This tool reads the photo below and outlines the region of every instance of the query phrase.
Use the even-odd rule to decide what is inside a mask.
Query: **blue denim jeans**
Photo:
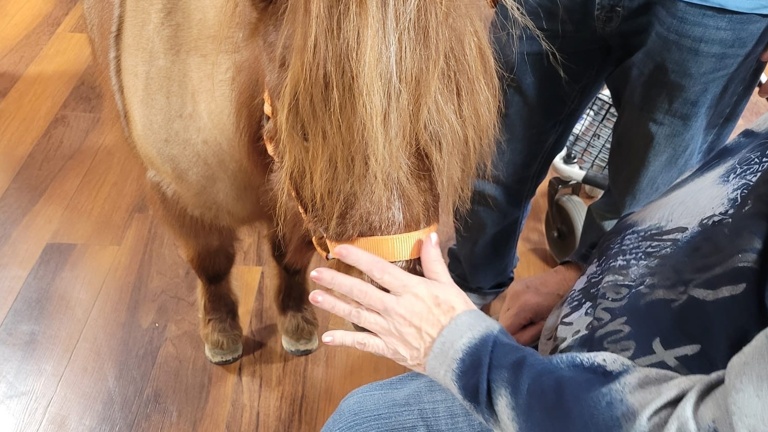
[[[437,432],[449,431],[472,432],[491,432],[490,428],[471,412],[449,391],[427,376],[415,373],[409,373],[391,379],[367,385],[350,393],[342,402],[323,428],[322,432]]]
[[[513,281],[518,239],[532,197],[583,111],[605,83],[609,87],[618,113],[609,160],[609,186],[602,198],[589,207],[581,239],[572,260],[585,266],[602,234],[621,216],[634,211],[667,189],[673,182],[727,140],[756,85],[764,66],[758,58],[768,43],[768,17],[728,11],[676,0],[521,0],[525,10],[546,39],[561,56],[562,75],[548,57],[547,51],[530,32],[524,32],[515,47],[509,34],[509,12],[499,5],[494,26],[497,54],[504,72],[502,134],[491,178],[476,182],[469,213],[456,219],[457,243],[449,251],[449,268],[456,282],[479,303],[488,303]]]

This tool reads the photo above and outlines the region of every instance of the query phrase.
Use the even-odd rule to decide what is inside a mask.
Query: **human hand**
[[[554,308],[570,290],[578,279],[581,273],[581,269],[578,265],[571,263],[566,263],[537,276],[513,282],[505,293],[505,299],[499,317],[500,324],[522,345],[532,345],[538,342],[546,320]]]
[[[354,247],[346,245],[339,246],[332,251],[334,257],[360,270],[390,293],[385,292],[362,280],[327,268],[318,268],[310,273],[310,279],[332,291],[315,290],[310,293],[309,300],[316,306],[332,313],[367,329],[373,333],[344,331],[338,330],[326,332],[322,337],[323,342],[332,346],[347,346],[388,358],[415,371],[425,373],[426,362],[434,342],[440,333],[454,317],[467,310],[475,309],[473,303],[453,281],[443,260],[437,236],[434,232],[427,241],[422,242],[421,259],[424,277],[415,276],[380,258]],[[359,304],[337,297],[333,292],[346,296]]]
[[[768,82],[764,82],[762,76],[758,84],[758,96],[762,98],[768,98]],[[764,62],[768,62],[768,48],[760,55],[760,61],[766,63]],[[765,76],[765,74],[762,75]]]

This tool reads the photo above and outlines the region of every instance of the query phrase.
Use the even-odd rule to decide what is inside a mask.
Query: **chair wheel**
[[[565,194],[555,198],[554,206],[549,208],[545,221],[546,238],[549,250],[553,257],[559,262],[561,262],[569,257],[575,250],[580,239],[587,208],[583,201],[577,195]]]

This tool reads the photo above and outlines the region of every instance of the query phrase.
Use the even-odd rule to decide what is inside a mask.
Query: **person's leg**
[[[374,432],[378,431],[397,432],[423,432],[436,431],[486,432],[492,430],[466,408],[446,389],[425,375],[409,373],[394,378],[366,385],[352,392],[343,400],[322,429],[323,432]]]
[[[588,261],[597,242],[616,219],[641,207],[659,195],[681,176],[714,150],[725,144],[758,81],[765,64],[760,62],[759,57],[768,44],[768,17],[727,11],[682,1],[658,1],[637,0],[624,2],[623,15],[617,28],[609,37],[615,50],[625,57],[617,59],[617,68],[606,80],[618,111],[609,160],[609,188],[600,200],[590,206],[579,246],[572,258],[583,265]]]
[[[456,217],[456,244],[448,250],[449,268],[456,283],[472,297],[476,304],[487,303],[509,286],[513,278],[518,237],[524,221],[529,203],[554,158],[563,147],[571,130],[588,103],[600,88],[607,72],[607,47],[596,32],[594,0],[580,0],[565,2],[554,0],[523,1],[525,10],[546,39],[561,56],[562,74],[549,58],[550,54],[530,31],[524,32],[514,44],[510,32],[503,30],[509,26],[509,13],[500,3],[495,22],[497,53],[503,70],[507,75],[503,80],[504,92],[502,126],[502,134],[494,164],[494,171],[490,179],[477,181],[468,214]]]

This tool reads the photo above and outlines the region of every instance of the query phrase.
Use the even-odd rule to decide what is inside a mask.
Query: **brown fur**
[[[304,273],[314,252],[307,234],[321,232],[334,241],[415,230],[437,221],[440,201],[459,207],[466,206],[473,178],[488,167],[497,130],[499,86],[488,30],[489,9],[486,0],[322,0],[189,0],[181,3],[162,0],[85,0],[85,10],[96,57],[111,74],[111,91],[120,108],[128,137],[147,168],[153,207],[170,228],[200,280],[199,297],[202,336],[207,348],[236,353],[242,334],[229,278],[238,228],[262,220],[281,228],[273,238],[274,256],[281,269],[281,281],[272,281],[283,335],[299,345],[311,347],[318,323],[308,302]],[[274,118],[262,127],[262,95],[265,87],[273,98]],[[262,140],[263,133],[275,141],[277,163],[267,156]],[[307,212],[308,221],[299,216],[296,198]],[[417,263],[403,263],[405,267],[417,272]]]

